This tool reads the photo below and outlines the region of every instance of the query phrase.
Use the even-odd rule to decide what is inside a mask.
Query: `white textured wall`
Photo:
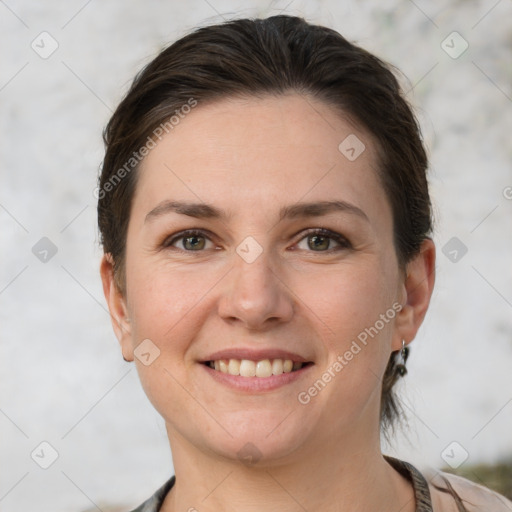
[[[0,238],[1,255],[0,278],[0,510],[55,512],[103,508],[105,503],[136,505],[156,489],[173,471],[164,425],[141,391],[134,367],[123,362],[109,322],[97,272],[100,252],[97,242],[94,190],[97,169],[102,156],[101,130],[135,72],[165,45],[198,24],[222,20],[220,16],[276,14],[290,1],[228,1],[86,0],[34,2],[0,1]],[[411,421],[409,440],[397,439],[395,452],[418,464],[444,465],[440,452],[455,440],[469,453],[469,461],[494,461],[512,454],[512,188],[512,99],[512,4],[509,0],[436,2],[399,0],[375,1],[295,1],[285,11],[328,25],[401,68],[409,80],[410,100],[417,106],[432,160],[431,183],[437,218],[438,261],[436,290],[426,323],[414,344],[403,392]],[[59,457],[47,470],[41,469],[29,455],[44,440],[57,450]],[[458,31],[470,46],[455,60],[440,45],[452,31]],[[42,237],[48,237],[59,251],[45,264],[31,250]],[[454,264],[441,249],[454,236],[468,248],[467,254]],[[42,33],[46,30],[58,43],[57,51],[44,60],[31,47],[32,40],[39,52],[49,51],[53,42]],[[41,447],[33,455],[41,463],[50,462],[50,448]],[[445,43],[457,53],[462,42],[450,37]]]

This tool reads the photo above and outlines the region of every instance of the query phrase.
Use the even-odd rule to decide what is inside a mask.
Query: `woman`
[[[406,372],[407,346],[414,338],[427,311],[434,284],[435,251],[426,171],[427,160],[416,121],[389,67],[332,30],[284,15],[266,19],[238,20],[199,29],[165,49],[138,76],[105,130],[106,153],[98,190],[98,214],[104,253],[100,271],[114,329],[126,361],[135,361],[145,393],[165,420],[176,474],[137,511],[364,510],[394,511],[509,510],[505,498],[469,482],[449,475],[424,476],[410,464],[381,454],[380,428],[389,428],[400,412],[393,395],[393,384]]]

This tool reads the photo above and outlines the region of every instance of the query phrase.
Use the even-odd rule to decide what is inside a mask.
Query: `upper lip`
[[[263,349],[231,348],[214,352],[203,360],[203,362],[221,360],[237,359],[240,360],[244,359],[248,360],[259,361],[267,359],[271,360],[276,359],[291,360],[294,362],[300,362],[305,363],[311,361],[297,354],[279,349],[273,348]]]

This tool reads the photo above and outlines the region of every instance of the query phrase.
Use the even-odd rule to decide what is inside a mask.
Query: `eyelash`
[[[323,228],[312,228],[304,233],[304,235],[298,241],[298,243],[310,235],[318,235],[332,239],[339,244],[339,247],[332,248],[324,251],[308,251],[308,252],[329,253],[340,250],[352,249],[352,245],[348,239],[342,235],[333,231]],[[201,236],[211,241],[212,241],[210,236],[208,236],[208,232],[198,229],[192,229],[183,231],[165,239],[162,245],[164,249],[175,249],[186,253],[203,252],[205,250],[194,251],[172,247],[175,242],[181,239],[191,236]]]

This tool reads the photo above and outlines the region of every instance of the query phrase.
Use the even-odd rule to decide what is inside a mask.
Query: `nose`
[[[293,293],[287,286],[279,272],[278,266],[273,265],[265,251],[254,261],[249,263],[237,254],[234,255],[234,268],[228,273],[225,288],[219,301],[218,312],[220,317],[233,324],[238,323],[250,330],[264,330],[268,328],[288,321],[293,317],[294,307]]]

